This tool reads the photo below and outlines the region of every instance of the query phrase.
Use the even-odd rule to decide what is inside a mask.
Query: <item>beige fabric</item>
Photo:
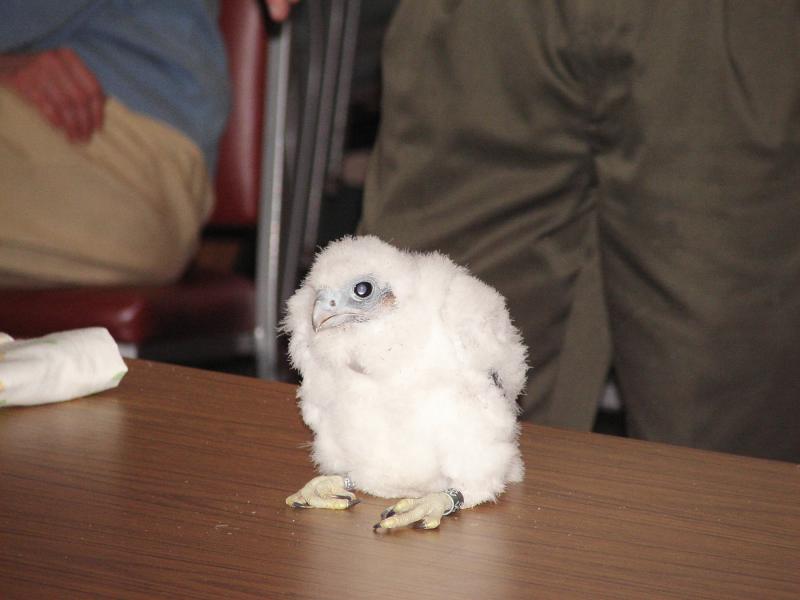
[[[195,250],[199,231],[213,204],[213,194],[202,153],[191,140],[167,125],[132,111],[113,99],[107,101],[104,128],[87,144],[71,144],[62,133],[45,122],[36,111],[8,89],[0,88],[0,287],[86,285],[163,282],[178,278]]]

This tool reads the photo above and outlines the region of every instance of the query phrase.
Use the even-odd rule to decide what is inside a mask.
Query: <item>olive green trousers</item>
[[[538,1],[421,1],[401,3],[385,39],[382,123],[367,182],[361,232],[375,234],[402,247],[442,251],[502,292],[530,350],[529,386],[523,404],[525,417],[549,425],[589,429],[609,367],[613,365],[626,409],[629,434],[646,439],[800,462],[800,4],[793,2],[658,0]]]

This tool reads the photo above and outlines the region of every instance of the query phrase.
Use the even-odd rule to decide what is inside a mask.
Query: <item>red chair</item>
[[[276,331],[282,305],[297,282],[297,272],[309,225],[317,226],[309,210],[318,211],[318,200],[311,198],[311,191],[328,172],[315,171],[302,154],[327,157],[331,151],[331,128],[321,130],[320,123],[335,121],[345,108],[346,92],[320,99],[319,90],[326,86],[347,90],[351,64],[358,5],[354,0],[333,0],[326,23],[317,2],[305,10],[310,32],[309,63],[305,68],[303,106],[294,112],[303,116],[304,122],[287,137],[298,137],[297,160],[286,162],[287,116],[295,104],[290,105],[290,22],[278,27],[265,22],[262,0],[222,0],[220,22],[227,46],[233,91],[232,113],[220,149],[216,184],[217,202],[209,225],[216,228],[257,229],[258,239],[255,280],[235,273],[191,270],[180,282],[165,286],[99,287],[37,290],[0,290],[0,330],[18,338],[35,337],[56,331],[93,326],[106,326],[126,356],[197,364],[239,355],[256,355],[259,376],[277,378],[281,373]],[[316,102],[313,118],[305,112]],[[325,46],[322,55],[313,48]]]

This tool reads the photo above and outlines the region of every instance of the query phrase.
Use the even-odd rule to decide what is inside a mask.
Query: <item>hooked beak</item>
[[[336,327],[357,320],[358,314],[346,309],[346,299],[336,292],[328,289],[324,289],[318,292],[312,311],[312,325],[315,332]]]

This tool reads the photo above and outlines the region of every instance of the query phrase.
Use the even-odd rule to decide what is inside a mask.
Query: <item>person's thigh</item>
[[[564,58],[572,44],[556,3],[466,2],[407,2],[400,6],[385,41],[382,123],[367,182],[361,232],[375,234],[404,248],[442,251],[499,290],[508,300],[510,312],[530,348],[528,397],[522,401],[526,416],[541,422],[585,429],[592,426],[597,398],[608,367],[609,349],[597,256],[592,162],[585,136],[585,88]]]
[[[50,286],[164,282],[178,277],[195,249],[196,239],[212,202],[210,185],[200,150],[186,137],[166,125],[129,110],[113,100],[107,102],[104,127],[88,144],[71,144],[31,108],[11,92],[0,87],[0,240],[0,286]]]
[[[603,195],[601,230],[604,274],[612,325],[616,369],[627,407],[630,432],[643,438],[797,461],[800,457],[800,174],[800,14],[796,2],[704,3],[671,1],[652,4],[634,45],[626,140],[599,161]]]

